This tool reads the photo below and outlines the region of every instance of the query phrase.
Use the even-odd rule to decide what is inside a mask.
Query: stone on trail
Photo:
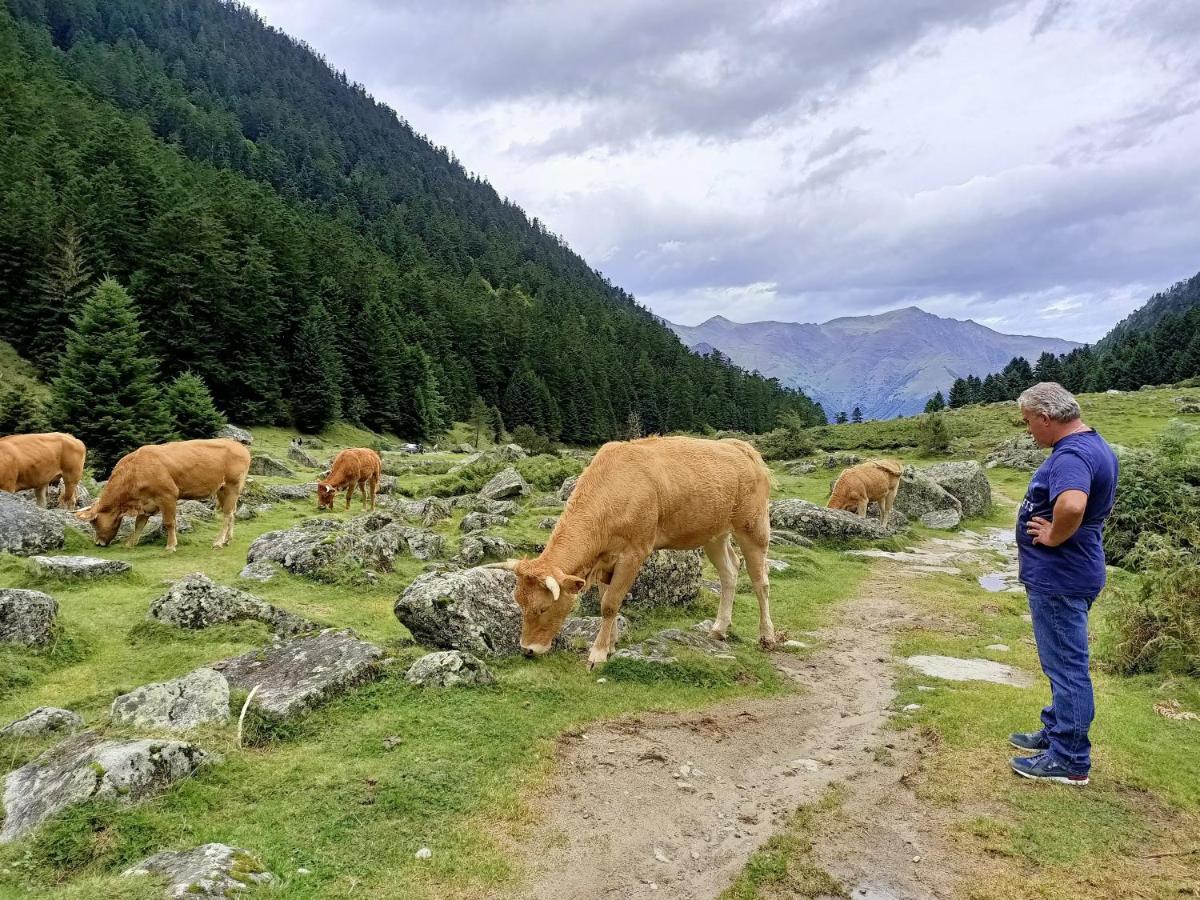
[[[33,590],[10,588],[0,590],[0,643],[13,643],[29,647],[44,645],[50,641],[58,611],[58,603],[47,594]]]
[[[429,687],[451,687],[461,685],[489,685],[495,683],[495,678],[482,660],[472,654],[456,650],[431,653],[418,659],[406,672],[406,680],[411,684]]]
[[[44,553],[62,547],[65,537],[64,517],[77,522],[69,512],[43,509],[10,493],[0,491],[0,551],[25,556]]]
[[[919,655],[906,658],[907,664],[926,675],[954,681],[965,681],[976,680],[1021,687],[1031,686],[1034,680],[1028,673],[1005,664],[983,659],[964,659],[934,655]]]
[[[72,733],[83,727],[83,719],[77,714],[69,710],[52,707],[40,707],[0,729],[0,738],[14,738],[38,736],[62,731]]]
[[[218,843],[210,843],[185,851],[163,851],[143,860],[121,874],[126,877],[151,875],[165,877],[167,881],[166,897],[176,900],[213,900],[226,898],[245,891],[252,885],[268,884],[274,881],[274,876],[264,869],[260,861],[245,850]]]
[[[65,808],[92,800],[115,800],[132,803],[158,792],[193,773],[199,766],[216,761],[216,757],[189,743],[157,739],[138,739],[106,741],[97,732],[85,732],[64,741],[8,775],[5,780],[3,803],[5,816],[0,834],[0,844],[13,841]]]
[[[132,567],[129,562],[113,559],[105,559],[83,556],[32,556],[29,562],[35,575],[62,579],[93,578],[119,574],[130,571]]]
[[[359,639],[352,631],[328,629],[316,635],[301,637],[213,664],[212,668],[224,675],[232,688],[248,691],[259,685],[253,705],[278,718],[286,718],[304,713],[330,698],[375,675],[385,653],[381,648]]]
[[[126,725],[141,729],[188,730],[205,724],[226,722],[229,717],[229,685],[224,676],[209,668],[199,668],[185,676],[168,682],[147,684],[116,698],[111,705],[111,718],[114,724]]]

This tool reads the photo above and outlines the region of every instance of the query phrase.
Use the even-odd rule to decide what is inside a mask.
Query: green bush
[[[15,383],[10,386],[0,387],[0,436],[12,434],[45,432],[49,427],[44,403],[26,383]]]
[[[534,455],[549,454],[554,453],[555,449],[554,443],[548,438],[540,434],[528,425],[519,425],[512,433],[512,441]]]
[[[542,456],[525,458],[512,463],[495,460],[481,460],[455,473],[446,475],[432,482],[429,490],[434,496],[445,497],[476,493],[497,473],[513,465],[534,490],[543,491],[557,490],[565,479],[581,472],[586,464],[581,460],[572,457]]]
[[[213,438],[228,421],[217,409],[210,392],[202,379],[189,371],[182,373],[174,379],[165,392],[166,405],[176,434],[183,440]]]
[[[781,427],[756,438],[754,444],[766,461],[793,459],[811,454],[815,449],[815,442],[807,429],[795,429],[788,427]]]
[[[926,455],[947,453],[950,449],[950,434],[944,416],[940,414],[934,413],[921,416],[917,426],[917,446],[921,453]]]
[[[1183,536],[1144,533],[1125,560],[1141,572],[1136,584],[1111,590],[1108,599],[1113,608],[1108,620],[1112,631],[1102,654],[1117,672],[1124,674],[1155,672],[1200,676],[1200,529],[1193,528]]]

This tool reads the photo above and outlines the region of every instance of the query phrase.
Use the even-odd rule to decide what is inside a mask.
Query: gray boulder
[[[455,498],[452,503],[453,508],[465,509],[471,512],[480,512],[488,515],[509,517],[515,515],[519,508],[516,501],[508,500],[494,500],[479,496],[467,496]]]
[[[594,642],[600,630],[602,619],[598,616],[568,617],[554,643],[555,649],[578,652],[588,650]],[[628,627],[628,620],[622,615],[617,615],[616,620],[616,634],[618,642],[622,639]]]
[[[688,630],[672,628],[662,630],[640,643],[619,650],[613,654],[613,659],[630,659],[646,662],[669,665],[677,662],[677,658],[674,654],[683,648],[717,658],[734,658],[727,643],[711,637],[709,632],[712,622],[703,622]]]
[[[248,471],[250,475],[281,477],[295,477],[294,471],[281,461],[265,454],[252,455]]]
[[[330,698],[377,674],[384,652],[381,648],[361,640],[351,631],[329,629],[318,634],[299,638],[216,663],[211,667],[225,676],[232,688],[248,691],[259,685],[253,704],[266,713],[279,718],[287,718],[304,713]]]
[[[51,641],[59,605],[52,597],[39,591],[10,588],[0,590],[0,643],[12,643],[30,647],[43,645]]]
[[[648,608],[686,606],[695,601],[699,595],[701,584],[702,558],[701,551],[678,551],[660,550],[651,554],[644,563],[623,603],[623,608],[629,610]],[[591,616],[600,612],[599,590],[593,587],[579,597],[580,611]]]
[[[770,518],[772,529],[779,529],[811,539],[825,539],[839,541],[854,539],[864,539],[879,540],[887,537],[891,532],[883,528],[877,519],[863,518],[847,511],[830,509],[799,499],[785,499],[770,501]]]
[[[579,479],[579,476],[570,476],[563,481],[558,493],[558,499],[564,502],[568,500],[573,492]]]
[[[460,522],[460,530],[466,533],[484,530],[488,528],[506,525],[509,520],[504,516],[478,512],[470,512]]]
[[[1039,447],[1030,434],[1021,434],[997,444],[988,454],[985,461],[986,468],[993,468],[999,466],[1025,471],[1032,471],[1038,468],[1048,456],[1048,450]]]
[[[919,518],[927,512],[946,510],[955,510],[961,517],[962,509],[960,501],[922,471],[906,466],[902,474],[899,487],[897,491],[894,507],[909,518]]]
[[[453,465],[448,471],[451,474],[455,474],[465,470],[484,459],[484,454],[480,452],[474,452],[469,455],[463,460]]]
[[[288,636],[315,630],[317,626],[304,618],[274,606],[244,591],[216,583],[202,573],[192,573],[173,583],[167,593],[152,602],[147,618],[185,629],[201,629],[232,622],[250,620],[262,621],[277,634]]]
[[[124,561],[81,556],[63,556],[57,557],[35,556],[30,559],[31,569],[35,575],[63,579],[79,579],[100,577],[119,574],[130,571],[132,567],[130,563]]]
[[[151,739],[106,741],[96,732],[86,732],[67,739],[6,777],[3,801],[5,816],[0,835],[0,843],[8,843],[22,836],[44,821],[65,808],[92,800],[111,800],[132,803],[159,792],[192,773],[200,766],[217,760],[212,755],[189,743]]]
[[[809,547],[813,546],[813,540],[795,532],[780,528],[771,528],[770,544],[776,546],[792,546]]]
[[[217,438],[224,438],[234,440],[246,446],[251,446],[253,442],[253,438],[251,434],[245,430],[232,425],[224,425],[217,433]]]
[[[316,492],[316,482],[311,483],[275,485],[267,485],[264,489],[265,495],[276,502],[303,501],[310,499]]]
[[[427,687],[451,687],[461,685],[490,685],[495,683],[495,677],[483,662],[477,656],[458,650],[431,653],[418,659],[406,672],[406,680],[412,684]]]
[[[462,650],[481,656],[517,653],[520,649],[521,613],[514,600],[515,576],[508,570],[477,568],[443,573],[432,572],[420,576],[405,589],[394,605],[394,614],[419,643],[438,648]]]
[[[855,454],[832,454],[826,456],[822,462],[825,468],[832,469],[845,467],[855,465],[862,462],[862,458]]]
[[[949,530],[957,528],[961,521],[961,516],[954,508],[944,510],[933,510],[920,516],[919,520],[921,524],[929,528]]]
[[[489,451],[487,455],[492,458],[504,461],[515,461],[526,458],[529,455],[525,449],[514,443],[498,446]]]
[[[452,514],[452,507],[449,502],[438,498],[430,498],[426,505],[425,511],[420,523],[426,528],[431,528],[451,518]]]
[[[262,583],[272,580],[280,570],[273,562],[266,560],[246,564],[240,572],[238,578]]]
[[[469,455],[477,452],[476,448],[471,443],[461,443],[452,449],[456,452]]]
[[[306,450],[293,444],[289,446],[287,455],[288,459],[304,467],[312,469],[319,469],[323,467],[319,460]]]
[[[538,528],[546,530],[552,530],[558,524],[559,517],[555,516],[547,516],[538,521]]]
[[[158,853],[138,863],[121,874],[126,877],[154,875],[165,878],[167,883],[166,897],[176,900],[221,900],[246,891],[250,886],[268,884],[275,880],[273,875],[265,870],[261,862],[246,850],[218,843],[209,843],[187,851],[167,851]]]
[[[83,720],[78,714],[65,709],[50,707],[40,707],[0,729],[0,739],[29,737],[61,732],[73,733],[83,727]]]
[[[926,468],[922,472],[959,500],[963,517],[972,517],[986,514],[991,508],[991,487],[983,467],[974,461],[940,463]]]
[[[543,494],[532,499],[529,504],[531,508],[537,509],[561,511],[565,506],[565,502],[558,499],[556,494]]]
[[[516,549],[505,539],[491,535],[476,533],[465,535],[460,544],[460,549],[455,561],[459,565],[468,567],[477,565],[487,559],[494,560],[510,559],[516,555]]]
[[[486,483],[479,493],[481,497],[491,500],[499,500],[519,496],[527,496],[530,492],[530,486],[514,467],[509,467],[496,475]]]
[[[216,514],[214,507],[210,504],[197,500],[184,500],[177,503],[177,513],[181,513],[190,519],[199,519],[205,521],[209,521],[214,519]]]
[[[113,723],[146,729],[187,730],[204,724],[226,722],[229,717],[229,685],[224,676],[209,668],[199,668],[185,676],[168,682],[146,684],[129,693],[119,696],[113,701],[110,714]]]
[[[32,502],[27,502],[12,493],[0,492],[0,551],[25,556],[44,553],[62,547],[65,537],[64,519],[51,510],[41,509]],[[69,512],[57,511],[62,516],[77,522]]]
[[[817,467],[815,463],[811,462],[801,462],[790,465],[785,469],[790,475],[804,475],[815,471]]]
[[[47,499],[46,504],[48,509],[59,508],[63,485],[61,479],[47,486]],[[82,483],[78,483],[76,487],[75,503],[71,510],[82,508],[90,505],[93,499],[87,487]],[[31,489],[16,492],[16,496],[29,503],[36,505],[36,493]]]

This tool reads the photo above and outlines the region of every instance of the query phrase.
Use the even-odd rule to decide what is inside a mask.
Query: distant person
[[[1041,667],[1051,683],[1051,703],[1041,711],[1042,730],[1009,735],[1012,745],[1036,754],[1012,758],[1010,767],[1024,777],[1080,786],[1088,784],[1091,761],[1088,731],[1094,716],[1094,697],[1089,671],[1088,614],[1106,579],[1102,534],[1105,520],[1113,508],[1118,470],[1118,459],[1103,438],[1081,420],[1080,406],[1072,394],[1055,382],[1042,382],[1023,392],[1017,401],[1030,434],[1040,446],[1052,448],[1051,454],[1034,474],[1019,511],[1016,530],[1021,581],[1026,588]]]

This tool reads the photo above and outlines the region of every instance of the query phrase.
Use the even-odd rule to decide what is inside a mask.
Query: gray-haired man
[[[1053,448],[1049,457],[1034,474],[1018,515],[1017,532],[1020,578],[1028,593],[1040,663],[1051,684],[1052,703],[1043,709],[1041,731],[1009,735],[1011,744],[1037,754],[1010,760],[1013,770],[1024,777],[1075,785],[1087,785],[1091,763],[1088,733],[1094,714],[1093,692],[1088,667],[1088,613],[1106,578],[1101,529],[1114,503],[1118,469],[1117,457],[1099,434],[1083,422],[1076,399],[1058,383],[1042,382],[1026,390],[1017,400],[1028,431],[1041,446]]]

